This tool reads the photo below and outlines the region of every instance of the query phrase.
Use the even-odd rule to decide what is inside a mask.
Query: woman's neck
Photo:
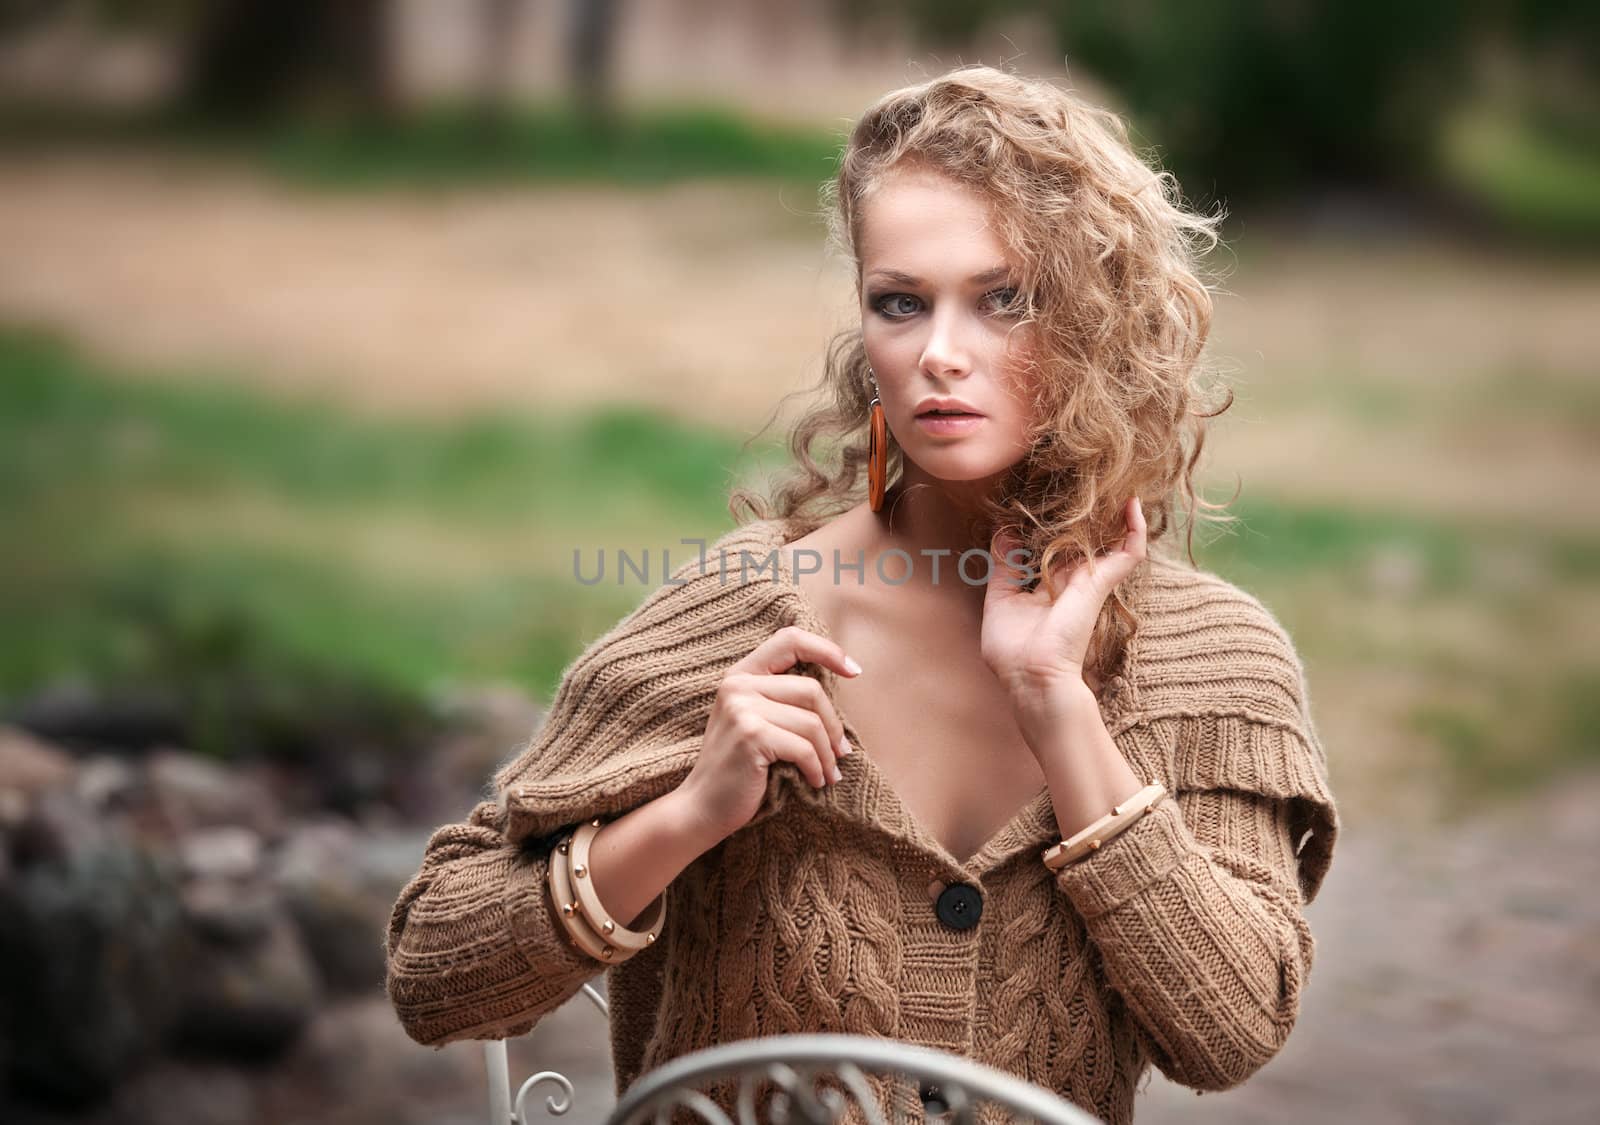
[[[989,550],[990,529],[983,515],[982,504],[987,491],[995,487],[997,481],[944,482],[918,474],[908,474],[887,496],[879,514],[885,549],[898,548],[921,560],[926,552],[949,552],[952,565],[966,550]]]

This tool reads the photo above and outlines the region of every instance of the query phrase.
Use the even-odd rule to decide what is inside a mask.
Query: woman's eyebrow
[[[885,280],[913,286],[920,286],[924,284],[924,280],[901,270],[879,268],[871,271],[871,275]],[[968,284],[984,284],[1005,278],[1012,273],[1012,267],[1002,264],[976,274],[968,279]]]

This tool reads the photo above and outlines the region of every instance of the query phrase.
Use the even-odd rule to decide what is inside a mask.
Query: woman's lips
[[[984,416],[975,414],[950,414],[927,413],[916,416],[915,422],[925,432],[936,435],[959,436],[973,431],[986,420]]]

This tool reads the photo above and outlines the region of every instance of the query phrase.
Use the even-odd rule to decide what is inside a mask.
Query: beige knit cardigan
[[[395,903],[387,934],[387,992],[408,1035],[426,1045],[522,1034],[605,970],[617,1093],[646,1071],[689,1051],[728,1041],[790,1032],[846,1032],[883,1036],[963,1054],[1050,1088],[1113,1125],[1131,1121],[1136,1083],[1151,1063],[1176,1082],[1204,1091],[1239,1085],[1279,1051],[1294,1025],[1316,946],[1301,908],[1314,898],[1329,867],[1339,824],[1300,662],[1285,630],[1259,601],[1219,577],[1154,554],[1122,586],[1142,621],[1124,670],[1101,693],[1102,718],[1135,772],[1175,794],[1086,860],[1052,874],[1039,857],[1060,836],[1045,788],[966,863],[958,863],[904,807],[845,716],[855,754],[841,760],[842,782],[816,791],[790,762],[772,766],[764,802],[749,824],[700,857],[670,885],[664,939],[624,963],[606,967],[573,948],[553,911],[544,875],[555,834],[590,817],[614,817],[677,787],[694,764],[719,679],[729,666],[787,623],[828,634],[791,575],[791,527],[773,519],[737,527],[676,571],[566,669],[543,726],[493,778],[495,796],[430,838],[421,867]],[[933,889],[961,881],[982,894],[980,923],[959,931],[938,920]],[[835,673],[807,662],[796,667],[834,692]]]

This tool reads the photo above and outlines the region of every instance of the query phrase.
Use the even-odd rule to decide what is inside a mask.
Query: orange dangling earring
[[[880,401],[875,377],[869,367],[869,376],[872,380],[874,394],[870,404],[868,464],[869,499],[871,510],[875,512],[881,509],[886,487],[887,465],[887,428],[884,411]]]

